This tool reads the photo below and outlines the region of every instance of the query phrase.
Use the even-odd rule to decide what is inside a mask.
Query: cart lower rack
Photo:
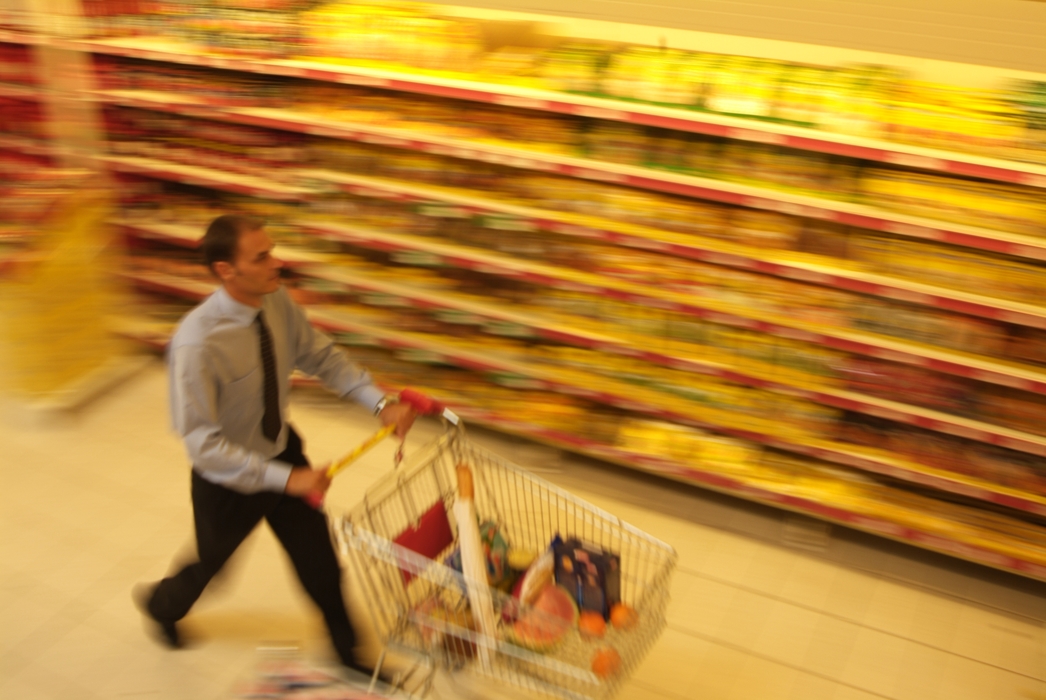
[[[412,685],[419,696],[427,694],[437,669],[463,669],[505,684],[574,700],[611,699],[663,631],[670,579],[677,559],[673,548],[467,440],[463,427],[453,427],[371,487],[359,505],[346,514],[332,514],[332,527],[340,549],[361,583],[364,600],[384,648],[379,669],[389,651],[405,652],[427,671]],[[553,560],[551,542],[583,543],[582,565],[597,573],[589,558],[602,563],[613,561],[615,571],[602,580],[602,617],[609,617],[610,604],[620,599],[625,616],[602,629],[582,629],[577,623],[578,594],[570,604],[569,624],[564,623],[564,613],[533,601],[533,594],[521,595],[519,579],[513,596],[511,567],[505,565],[505,551],[542,553],[521,577],[534,583],[539,560],[543,560],[544,587],[563,583],[563,570],[579,562]],[[474,511],[483,522],[487,580],[465,575],[453,563],[467,545],[459,540],[462,499],[457,488],[457,468],[467,464],[474,476]],[[477,624],[476,591],[490,608],[485,624]],[[588,597],[582,607],[593,608]]]

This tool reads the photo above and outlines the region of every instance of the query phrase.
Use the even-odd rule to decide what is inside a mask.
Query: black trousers
[[[353,662],[356,635],[347,614],[341,587],[342,573],[333,547],[325,513],[311,507],[300,498],[272,492],[244,494],[207,481],[194,471],[192,475],[192,497],[197,547],[197,559],[157,585],[148,603],[149,612],[155,619],[177,621],[184,617],[200,596],[211,579],[220,571],[232,554],[264,517],[291,559],[302,586],[321,611],[336,651],[343,662]],[[298,466],[308,465],[301,439],[294,430],[290,428],[287,448],[276,459]]]

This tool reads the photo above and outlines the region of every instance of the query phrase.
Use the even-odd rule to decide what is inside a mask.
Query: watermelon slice
[[[554,582],[554,556],[551,547],[537,557],[518,581],[513,591],[513,597],[517,598],[523,605],[532,605],[546,586]]]
[[[560,586],[549,584],[540,591],[532,605],[521,612],[512,625],[506,628],[507,637],[515,644],[539,653],[545,653],[555,648],[572,629],[576,627],[579,611],[570,592]]]

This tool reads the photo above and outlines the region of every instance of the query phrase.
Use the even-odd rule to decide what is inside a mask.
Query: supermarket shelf
[[[42,96],[42,91],[38,87],[13,83],[4,82],[0,82],[0,97],[14,98],[25,100],[39,100]]]
[[[148,318],[123,315],[111,318],[112,330],[118,335],[138,343],[152,350],[164,351],[170,340],[170,333],[154,321]]]
[[[1038,238],[902,214],[872,206],[821,198],[732,182],[506,146],[454,139],[405,130],[351,124],[281,109],[227,109],[196,104],[188,106],[167,101],[164,93],[104,91],[98,94],[114,103],[262,127],[453,157],[609,183],[816,219],[885,232],[918,240],[927,240],[1039,260],[1046,260],[1046,238]]]
[[[774,321],[759,320],[733,313],[700,307],[684,302],[669,302],[666,307],[719,323],[826,346],[839,350],[922,367],[927,369],[1038,393],[1046,393],[1046,379],[1039,373],[1020,366],[989,361],[944,350],[937,350],[844,330],[831,330]],[[218,171],[138,158],[120,158],[119,162],[135,172],[169,178],[181,182],[207,180],[214,187],[239,191],[242,178]],[[277,184],[253,179],[252,186],[259,188],[277,188]],[[481,265],[478,269],[504,274],[495,268]],[[324,276],[322,270],[310,270],[311,275]],[[649,297],[640,297],[641,302],[649,302]],[[308,261],[303,259],[300,264],[307,265]],[[306,190],[294,188],[299,193]]]
[[[548,286],[589,292],[683,313],[711,321],[897,362],[1037,393],[1046,393],[1046,374],[1019,366],[1000,363],[848,331],[758,319],[707,303],[699,306],[686,296],[591,275],[568,274],[553,267],[530,265],[498,256],[408,236],[331,223],[299,222],[301,226],[365,246],[414,256],[411,262],[428,265],[447,264],[487,273],[512,277]],[[408,298],[424,307],[443,306],[488,316],[502,314],[503,320],[526,325],[529,317],[519,316],[514,322],[511,316],[480,305],[469,305],[451,298],[355,276],[345,270],[304,266],[301,270],[310,275],[358,285],[368,285],[376,291]],[[653,352],[607,347],[595,341],[582,342],[582,335],[570,328],[559,327],[554,331],[545,331],[546,337],[620,353],[625,352],[647,360],[680,367],[678,360],[666,360]],[[956,427],[957,434],[971,435],[977,433]],[[694,364],[685,369],[699,370]],[[927,419],[923,425],[936,423]]]
[[[497,215],[488,226],[505,230],[546,230],[585,239],[599,240],[627,247],[661,253],[889,299],[897,300],[1029,327],[1046,328],[1046,308],[964,292],[856,270],[841,269],[829,265],[791,260],[762,252],[710,241],[700,242],[698,237],[567,213],[524,207],[491,199],[460,194],[444,189],[312,168],[301,172],[302,177],[313,181],[333,184],[354,195],[427,204],[433,215],[457,218],[478,215]]]
[[[0,134],[0,150],[7,150],[19,152],[28,155],[51,158],[57,154],[56,149],[50,144],[44,141],[8,134]]]
[[[506,85],[488,84],[472,80],[419,75],[387,69],[338,66],[320,62],[293,60],[254,60],[221,57],[203,53],[199,47],[166,39],[135,39],[69,42],[69,47],[91,52],[224,69],[333,82],[450,98],[684,131],[850,157],[957,175],[975,177],[1046,188],[1046,166],[863,138],[730,116]]]
[[[0,42],[27,45],[38,45],[50,43],[52,40],[48,37],[36,33],[15,31],[7,29],[0,29]]]
[[[816,500],[778,492],[752,484],[709,467],[700,468],[665,458],[631,452],[552,429],[506,418],[498,414],[449,401],[451,408],[466,420],[499,431],[528,438],[575,453],[699,486],[707,489],[818,518],[855,529],[1039,580],[1046,581],[1046,567],[1040,563],[915,528],[884,518],[857,512],[851,508],[832,504],[829,495]]]
[[[200,246],[202,226],[195,226],[155,222],[132,221],[127,219],[116,219],[111,222],[121,227],[140,238],[161,241],[185,248],[196,249]],[[288,266],[295,266],[309,264],[318,264],[330,262],[330,256],[285,246],[275,248],[275,257]]]
[[[443,344],[417,334],[384,330],[354,320],[350,314],[327,309],[309,308],[308,313],[311,321],[325,330],[354,333],[370,343],[394,349],[410,349],[424,352],[430,361],[444,362],[475,371],[509,374],[520,378],[519,382],[529,388],[545,389],[578,396],[631,411],[711,430],[758,443],[953,493],[1046,516],[1046,498],[1009,489],[987,482],[927,468],[918,468],[915,464],[825,441],[812,442],[749,429],[742,429],[712,424],[670,411],[642,400],[644,389],[603,379],[599,379],[599,389],[591,389],[591,375],[540,368],[483,352]]]
[[[324,170],[309,169],[296,172],[300,180],[337,186],[357,195],[451,204],[459,209],[436,212],[439,216],[463,216],[471,214],[511,215],[515,220],[501,219],[490,226],[511,230],[544,229],[577,237],[598,239],[629,247],[654,251],[820,285],[982,317],[1014,324],[1046,329],[1046,309],[1028,304],[998,299],[872,274],[803,262],[776,260],[769,256],[756,257],[720,246],[694,243],[695,237],[672,234],[625,224],[593,223],[590,217],[533,209],[487,199],[466,196],[435,188],[395,183],[391,181]],[[316,191],[312,188],[289,185],[208,168],[146,158],[108,156],[104,159],[117,170],[255,196],[296,201]]]
[[[124,278],[144,289],[172,295],[197,301],[204,299],[215,290],[216,284],[202,282],[164,273],[139,271],[128,271],[119,273]]]
[[[679,423],[687,424],[788,451],[1001,505],[1046,516],[1046,498],[1025,494],[989,483],[926,468],[917,468],[914,464],[828,442],[807,442],[760,431],[715,425],[666,410],[654,404],[637,401],[638,388],[621,384],[616,393],[606,390],[617,383],[601,380],[599,390],[590,388],[583,375],[549,370],[459,347],[445,345],[415,334],[382,330],[357,321],[349,314],[312,307],[307,310],[310,320],[325,330],[356,333],[369,342],[393,349],[421,351],[429,361],[445,362],[475,371],[508,374],[519,377],[521,383],[530,388],[541,388],[582,397],[601,403]],[[124,276],[144,288],[199,300],[214,289],[212,285],[158,273],[128,273]]]
[[[715,377],[748,386],[770,390],[837,408],[871,415],[901,423],[1046,457],[1046,437],[1035,435],[897,402],[829,388],[802,386],[783,380],[750,374],[726,365],[659,352],[621,338],[590,332],[548,321],[537,316],[505,312],[493,306],[462,299],[451,293],[440,293],[384,282],[343,270],[306,267],[303,272],[377,293],[404,299],[417,306],[462,312],[475,317],[477,324],[485,320],[527,329],[533,335],[586,348],[637,358],[650,363]],[[450,256],[442,252],[447,246],[432,244],[409,248],[410,237],[372,232],[337,225],[335,231],[358,231],[357,243],[365,239],[377,248],[419,251],[429,257],[429,262],[438,259],[454,264],[460,260],[470,263],[472,269],[511,270],[517,278],[529,279],[528,266],[494,259],[494,256],[482,255],[470,258],[467,250]],[[550,286],[574,282],[548,277],[547,273],[534,274],[534,279]],[[602,289],[605,294],[617,293],[613,287]]]
[[[115,171],[146,176],[253,196],[281,200],[297,201],[315,192],[311,190],[257,177],[167,161],[130,156],[101,155],[99,159]]]

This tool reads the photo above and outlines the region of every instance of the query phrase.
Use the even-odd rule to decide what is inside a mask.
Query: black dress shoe
[[[179,649],[184,648],[184,641],[179,633],[175,620],[157,618],[150,612],[148,603],[152,596],[155,585],[139,584],[132,591],[132,598],[136,606],[148,622],[153,636],[162,644],[171,649]]]

